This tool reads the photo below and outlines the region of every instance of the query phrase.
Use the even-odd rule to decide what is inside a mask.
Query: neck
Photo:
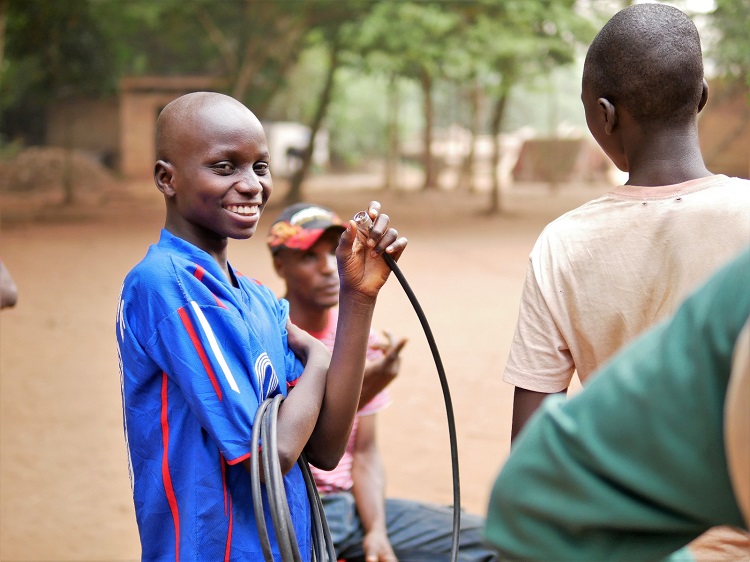
[[[228,244],[228,238],[224,237],[202,230],[198,229],[191,225],[186,225],[184,221],[175,221],[169,213],[168,214],[165,229],[174,235],[192,244],[207,253],[216,261],[230,283],[234,283],[229,271],[227,254]]]
[[[695,122],[672,127],[665,127],[647,132],[640,129],[637,137],[627,144],[633,148],[626,153],[630,172],[627,184],[648,187],[676,184],[712,175],[705,165],[700,149]]]

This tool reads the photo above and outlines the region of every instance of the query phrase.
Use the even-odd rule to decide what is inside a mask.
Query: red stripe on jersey
[[[287,391],[295,387],[301,378],[301,376],[292,381],[288,381],[287,384]]]
[[[222,455],[220,453],[220,462],[222,474],[223,491],[224,499],[224,511],[225,517],[227,514],[227,493],[226,470],[226,466],[225,461]]]
[[[201,266],[196,264],[196,268],[194,272],[194,276],[198,281],[202,281],[205,274],[205,269]],[[227,308],[224,304],[216,295],[212,293],[217,304],[219,306],[226,309]]]
[[[198,337],[193,325],[187,312],[184,307],[177,310],[185,328],[198,354],[203,365],[214,388],[220,401],[222,400],[222,392],[202,344]]]
[[[252,453],[248,453],[235,459],[234,459],[226,461],[228,465],[235,465],[249,458],[250,458]]]
[[[168,503],[172,514],[175,531],[175,561],[179,562],[180,532],[180,527],[179,514],[177,502],[173,487],[169,465],[168,451],[169,441],[168,402],[168,376],[163,372],[161,398],[162,402],[161,417],[161,423],[163,443],[162,476]]]
[[[201,281],[205,273],[205,269],[202,267],[196,264],[196,268],[194,272],[194,276],[200,281]]]
[[[231,548],[231,544],[233,528],[233,520],[232,499],[230,494],[229,503],[229,519],[228,532],[226,544],[225,555],[224,562],[229,562],[230,558]]]
[[[212,293],[214,297],[217,304],[222,308],[227,309],[226,305],[224,305],[222,301],[214,294]]]

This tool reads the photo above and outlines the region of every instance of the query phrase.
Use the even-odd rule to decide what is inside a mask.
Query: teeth
[[[249,206],[247,205],[242,206],[238,205],[231,205],[226,208],[231,212],[236,213],[242,215],[253,215],[257,213],[259,207],[256,205]]]

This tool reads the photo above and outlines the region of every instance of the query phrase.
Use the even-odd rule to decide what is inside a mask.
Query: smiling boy
[[[376,298],[390,271],[378,254],[386,251],[397,259],[406,245],[373,201],[368,210],[376,223],[367,239],[351,221],[342,235],[337,254],[341,286],[340,324],[347,337],[336,341],[333,352],[288,322],[288,305],[259,283],[244,276],[231,266],[227,258],[228,239],[244,240],[252,237],[272,191],[268,145],[260,121],[239,101],[216,92],[197,92],[180,97],[165,107],[157,121],[157,159],[153,178],[166,203],[166,221],[159,240],[126,277],[117,311],[117,335],[121,372],[125,433],[143,560],[261,560],[263,556],[252,508],[249,466],[251,432],[256,410],[262,401],[280,393],[286,397],[277,416],[279,458],[296,536],[304,560],[309,560],[311,548],[310,510],[302,475],[296,462],[303,450],[313,465],[333,469],[343,452],[358,404],[371,319]],[[278,557],[278,548],[272,536],[273,549]],[[266,510],[268,528],[273,524]]]

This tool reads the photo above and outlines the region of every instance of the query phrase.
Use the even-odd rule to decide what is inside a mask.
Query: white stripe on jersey
[[[190,303],[199,320],[202,328],[216,359],[219,364],[226,379],[232,390],[240,394],[238,386],[229,368],[223,355],[213,332],[201,309],[195,301],[191,301]]]
[[[134,475],[132,465],[132,460],[128,433],[125,398],[124,381],[124,370],[120,345],[120,339],[117,342],[117,352],[120,377],[120,385],[122,406],[123,418],[123,424],[124,438],[126,446],[128,471],[131,489],[131,493],[134,493]],[[120,330],[121,338],[124,342],[125,321],[124,316],[124,302],[122,295],[124,287],[124,283],[122,284],[118,301],[117,320]]]
[[[122,340],[124,340],[125,323],[124,314],[124,308],[125,304],[122,298],[122,291],[124,287],[124,283],[121,288],[119,302],[118,301],[117,319],[118,325],[120,329],[120,335]]]

